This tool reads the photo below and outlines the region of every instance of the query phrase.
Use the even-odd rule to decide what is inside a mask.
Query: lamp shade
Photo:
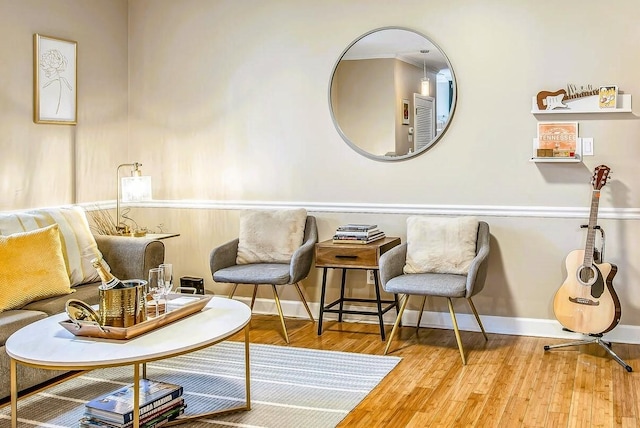
[[[421,95],[426,96],[430,96],[430,82],[428,78],[422,78],[421,81]]]
[[[129,177],[123,177],[121,180],[121,196],[123,202],[136,202],[152,200],[151,176],[131,176]]]

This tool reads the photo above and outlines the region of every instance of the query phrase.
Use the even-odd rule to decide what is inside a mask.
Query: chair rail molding
[[[271,209],[304,208],[311,213],[348,213],[402,215],[448,215],[463,216],[470,215],[484,217],[521,217],[556,218],[579,218],[583,219],[589,217],[589,209],[584,207],[534,206],[471,205],[392,204],[354,203],[330,202],[280,201],[235,200],[154,200],[143,202],[129,203],[125,206],[143,208],[202,209],[237,210],[252,209]],[[640,220],[640,208],[624,208],[607,207],[599,209],[599,219],[627,220]],[[78,204],[88,210],[105,209],[115,208],[116,204],[114,200]]]

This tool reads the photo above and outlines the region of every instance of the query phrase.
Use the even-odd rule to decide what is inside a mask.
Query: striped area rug
[[[308,428],[335,427],[399,362],[401,358],[268,345],[250,344],[252,410],[188,423],[179,426],[192,427],[237,427]],[[200,413],[241,404],[244,400],[244,342],[223,342],[210,348],[178,357],[147,364],[147,377],[154,379],[183,385],[188,413]],[[20,401],[18,411],[20,427],[77,427],[87,400],[132,382],[132,368],[129,366],[92,371]],[[0,408],[0,427],[10,427],[10,406]]]

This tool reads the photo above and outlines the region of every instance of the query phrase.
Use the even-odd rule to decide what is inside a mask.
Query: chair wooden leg
[[[289,339],[282,310],[280,301],[278,295],[276,287],[277,286],[272,284],[273,291],[274,295],[274,299],[276,303],[277,308],[281,322],[282,327],[286,343],[289,343]]]
[[[233,297],[238,286],[237,282],[236,284],[233,284],[231,291],[228,296],[229,299],[233,298]]]
[[[251,303],[250,307],[253,312],[253,310],[256,298],[258,286],[258,284],[256,284],[254,285],[254,289],[253,291]]]
[[[409,295],[405,295],[405,298],[401,306],[397,317],[391,332],[388,338],[387,339],[387,344],[385,348],[384,353],[386,355],[388,351],[393,338],[395,334],[407,304],[409,297]]]
[[[312,314],[305,298],[300,287],[299,282],[295,284],[294,284],[296,289],[303,304],[312,322],[315,322],[314,318]]]
[[[456,318],[451,298],[447,298],[450,313],[451,317],[457,342],[462,359],[463,365],[466,365],[466,361],[460,335]]]
[[[421,320],[423,314],[424,308],[426,301],[426,295],[424,295],[422,300],[421,309],[418,315],[418,318],[416,326],[416,334],[419,329]]]
[[[488,341],[488,337],[484,329],[483,325],[481,321],[478,313],[470,297],[467,300],[473,312],[482,332],[486,341]]]

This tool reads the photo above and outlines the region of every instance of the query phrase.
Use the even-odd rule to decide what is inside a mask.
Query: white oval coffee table
[[[52,370],[76,370],[85,371],[108,367],[133,365],[134,401],[134,427],[139,425],[139,394],[140,366],[148,362],[177,356],[208,347],[224,340],[241,330],[245,329],[245,378],[246,398],[245,405],[199,415],[184,415],[169,424],[176,424],[203,417],[242,410],[250,410],[249,325],[251,310],[247,305],[241,302],[225,298],[213,297],[201,311],[189,316],[129,340],[113,340],[75,336],[58,323],[69,319],[66,313],[55,315],[28,325],[11,335],[6,342],[6,351],[10,358],[11,384],[11,428],[17,428],[17,364]]]

